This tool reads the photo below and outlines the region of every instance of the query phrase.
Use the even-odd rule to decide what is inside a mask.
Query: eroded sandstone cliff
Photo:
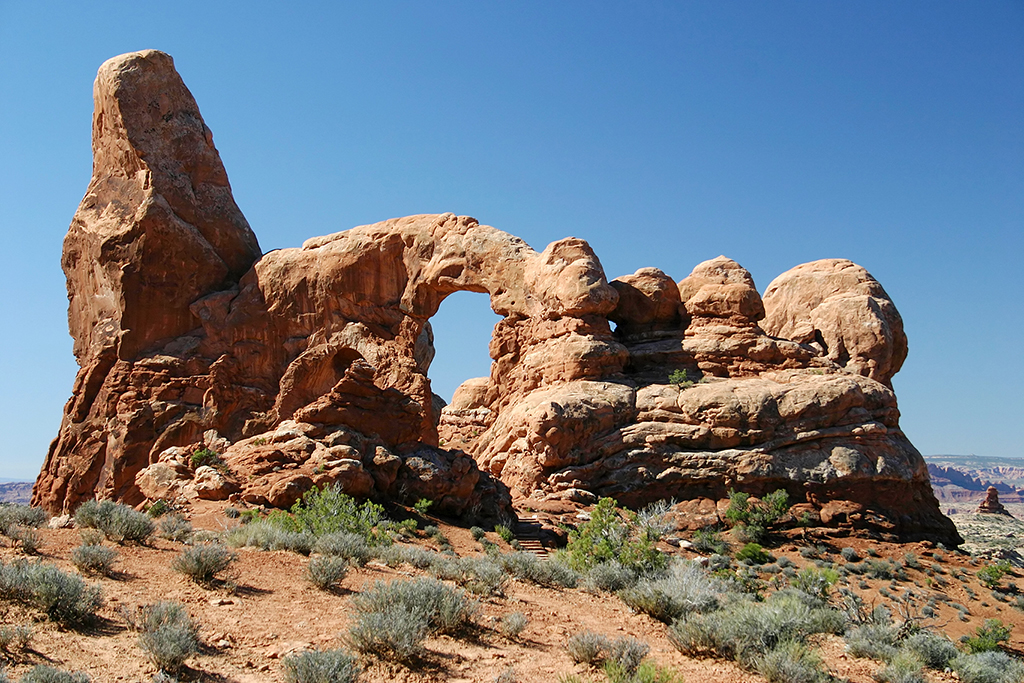
[[[796,267],[769,285],[763,302],[748,272],[724,256],[701,264],[679,283],[653,267],[609,282],[588,243],[574,237],[556,241],[539,253],[512,235],[453,214],[412,216],[348,230],[264,255],[233,200],[223,166],[193,99],[163,52],[147,51],[116,57],[102,66],[95,85],[94,176],[65,240],[63,265],[68,279],[69,323],[81,371],[34,491],[34,503],[63,512],[96,495],[133,502],[167,496],[234,497],[256,504],[287,506],[310,487],[336,482],[352,495],[433,500],[442,512],[496,518],[509,513],[511,500],[553,510],[610,495],[631,506],[672,497],[701,524],[731,487],[757,493],[785,487],[802,512],[827,525],[853,524],[900,536],[958,543],[955,527],[939,512],[922,458],[902,433],[890,380],[907,354],[900,316],[879,283],[851,261],[825,260]],[[433,352],[429,320],[447,295],[464,290],[487,293],[500,320],[491,339],[491,376],[467,381],[447,407],[431,393],[428,371]],[[219,467],[199,466],[192,454],[204,447],[221,454]]]

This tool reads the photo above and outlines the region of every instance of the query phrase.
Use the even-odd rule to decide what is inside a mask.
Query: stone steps
[[[541,543],[540,538],[541,527],[538,523],[520,521],[516,526],[514,533],[523,551],[532,553],[540,559],[544,560],[548,559],[548,552],[546,547]]]

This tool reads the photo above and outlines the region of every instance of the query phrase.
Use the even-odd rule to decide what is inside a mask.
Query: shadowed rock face
[[[608,283],[598,258],[583,239],[560,239],[539,253],[512,235],[453,214],[410,216],[352,229],[261,256],[255,237],[236,207],[209,131],[167,54],[149,51],[120,56],[104,64],[97,76],[93,179],[66,238],[63,263],[69,286],[69,324],[81,370],[33,495],[34,502],[64,512],[95,496],[137,501],[179,495],[288,506],[310,487],[336,482],[352,495],[435,501],[435,510],[487,519],[509,514],[511,498],[554,510],[610,495],[631,506],[673,496],[696,510],[710,507],[733,487],[757,494],[781,487],[825,524],[867,526],[902,537],[959,542],[955,529],[939,512],[922,458],[901,432],[890,380],[907,353],[899,313],[865,270],[842,260],[801,265],[774,281],[763,302],[748,272],[725,256],[703,263],[679,283],[653,267]],[[447,295],[462,290],[487,293],[500,320],[491,339],[492,375],[467,381],[447,408],[431,391],[427,373],[433,352],[429,320]],[[196,467],[189,456],[204,446],[221,453],[223,468]],[[668,383],[670,372],[685,369],[694,385]]]

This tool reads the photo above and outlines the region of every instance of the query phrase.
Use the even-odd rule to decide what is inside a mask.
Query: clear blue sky
[[[798,263],[825,257],[849,257],[881,280],[904,317],[911,356],[895,380],[905,430],[922,452],[1024,457],[1016,427],[1024,414],[1020,341],[1024,336],[1024,2],[1001,2],[442,2],[289,3],[273,2],[51,2],[0,0],[0,212],[3,333],[0,341],[0,477],[33,478],[54,435],[76,371],[66,325],[66,296],[59,262],[62,237],[90,178],[91,85],[99,64],[118,53],[154,47],[171,53],[212,129],[239,203],[266,251],[319,235],[400,215],[453,211],[521,236],[537,249],[566,235],[584,237],[595,247],[610,278],[655,265],[680,280],[700,261],[725,253],[749,269],[762,291],[773,277]],[[435,320],[439,356],[431,373],[437,393],[447,396],[462,379],[488,373],[487,342],[494,321],[483,295],[462,294],[447,300]]]

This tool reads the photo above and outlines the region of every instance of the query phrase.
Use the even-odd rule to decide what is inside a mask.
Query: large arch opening
[[[466,291],[457,291],[445,298],[438,311],[429,321],[433,331],[434,356],[428,371],[432,392],[442,398],[446,403],[450,403],[454,392],[465,380],[476,377],[487,377],[490,373],[491,359],[489,353],[489,346],[495,324],[502,319],[490,309],[490,300],[488,294]]]

